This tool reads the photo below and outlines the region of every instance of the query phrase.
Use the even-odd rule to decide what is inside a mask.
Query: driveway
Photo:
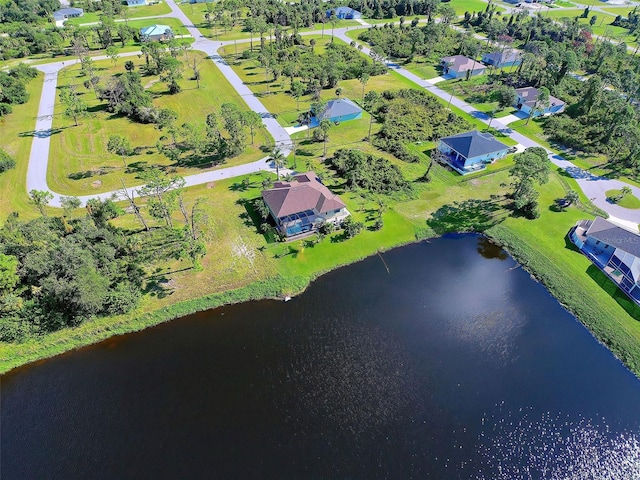
[[[55,100],[58,71],[65,66],[62,61],[35,67],[45,73],[45,80],[38,112],[27,176],[27,191],[33,189],[50,191],[55,197],[49,204],[59,208],[61,195],[49,189],[46,181],[53,111]],[[266,128],[273,137],[276,145],[287,156],[291,150],[291,139],[286,129],[280,125],[273,116],[218,53],[220,46],[234,44],[234,41],[220,42],[206,39],[176,4],[174,0],[166,0],[173,13],[162,16],[180,19],[191,35],[196,39],[193,48],[207,53],[212,60],[251,109],[259,113]],[[605,191],[629,186],[635,195],[640,197],[640,188],[615,180],[592,176],[563,158],[550,152],[550,159],[556,165],[566,170],[573,176],[584,193],[597,206],[627,225],[640,223],[640,211],[629,210],[607,202]],[[512,121],[509,117],[491,120],[486,113],[477,111],[474,107],[435,86],[439,79],[425,80],[398,65],[393,65],[394,70],[401,75],[484,123],[502,131],[524,148],[541,147],[538,143],[514,131],[506,125]],[[266,158],[245,165],[206,172],[184,177],[189,186],[261,171],[274,171]],[[347,28],[335,29],[334,35],[349,44],[353,41],[346,34]],[[120,196],[117,191],[78,197],[84,202],[91,197],[107,198],[113,195]],[[121,57],[136,55],[140,52],[121,53]],[[363,52],[368,55],[371,51],[363,44]],[[133,186],[129,191],[136,191],[141,186]],[[305,32],[301,35],[309,35],[316,32]],[[249,38],[237,41],[248,42]],[[107,58],[98,56],[95,60]],[[78,63],[74,61],[66,64]]]

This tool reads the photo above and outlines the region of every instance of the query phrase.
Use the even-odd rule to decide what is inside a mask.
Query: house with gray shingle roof
[[[458,78],[466,77],[467,73],[471,76],[481,75],[485,73],[485,65],[477,61],[462,55],[456,55],[442,58],[440,64],[443,70],[443,75],[447,75],[451,77]]]
[[[350,214],[342,200],[334,194],[322,183],[313,171],[295,175],[291,181],[277,181],[272,188],[262,191],[262,197],[276,223],[277,228],[288,238],[294,238],[315,232],[326,222],[341,224]]]
[[[563,101],[550,95],[548,105],[542,106],[536,111],[534,111],[539,94],[539,89],[532,87],[521,88],[516,89],[516,99],[514,106],[524,113],[529,114],[533,113],[533,117],[562,112],[566,105]]]
[[[496,140],[493,135],[475,130],[441,138],[437,147],[442,159],[460,174],[466,174],[475,172],[486,168],[486,165],[506,156],[508,152],[508,146]]]
[[[482,62],[488,65],[498,68],[516,66],[520,64],[522,60],[522,53],[517,50],[507,48],[501,51],[497,51],[488,53],[482,55]]]
[[[57,26],[62,26],[67,19],[74,18],[83,17],[84,13],[83,9],[70,7],[68,8],[63,8],[54,12],[53,17],[54,21]]]
[[[626,294],[637,304],[640,305],[640,235],[620,227],[599,216],[592,220],[581,220],[569,231],[569,237],[584,255],[601,270]]]

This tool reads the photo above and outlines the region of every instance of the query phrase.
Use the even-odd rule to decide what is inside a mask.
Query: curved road
[[[57,81],[59,71],[66,66],[78,63],[78,59],[73,61],[57,62],[41,65],[34,67],[45,73],[45,78],[39,106],[27,173],[27,191],[36,190],[49,191],[53,196],[50,206],[61,207],[61,194],[51,191],[47,183],[47,172],[55,102]],[[192,47],[207,54],[251,109],[261,115],[263,124],[286,157],[291,151],[291,138],[284,129],[217,52],[224,43],[208,40],[195,28],[173,0],[165,0],[172,9],[172,14],[162,15],[180,19],[192,36],[196,39]],[[191,186],[262,171],[275,171],[269,161],[269,156],[251,163],[185,176],[186,186]],[[113,197],[125,199],[120,190],[76,197],[84,203],[91,198],[107,199]],[[141,186],[128,187],[129,194],[135,194]],[[119,55],[123,57],[138,55],[141,52],[130,52]],[[106,56],[95,56],[94,60],[106,59]],[[281,173],[288,173],[287,169],[281,169]]]
[[[27,176],[27,192],[33,189],[50,191],[55,197],[50,204],[59,208],[61,195],[51,191],[47,185],[46,176],[49,152],[51,130],[58,72],[65,66],[63,61],[35,67],[45,73],[45,80],[39,108]],[[222,42],[206,39],[176,4],[173,0],[165,0],[172,10],[171,14],[163,15],[180,19],[189,32],[196,39],[192,49],[204,51],[221,71],[250,108],[261,115],[265,126],[285,155],[290,153],[292,144],[289,135],[218,53],[219,47],[235,43],[231,41]],[[550,151],[549,158],[554,164],[566,170],[576,181],[585,194],[593,203],[611,216],[611,220],[635,231],[640,221],[640,211],[629,210],[607,202],[605,192],[611,189],[618,189],[628,185],[635,195],[640,197],[640,188],[619,181],[592,175]],[[261,171],[274,171],[268,160],[269,156],[252,163],[186,176],[186,185],[191,186]],[[439,88],[435,84],[421,78],[405,69],[393,64],[389,64],[394,71],[487,124],[491,121],[486,113],[480,112],[470,105]],[[492,126],[504,132],[523,147],[542,147],[541,145],[501,123],[499,119],[493,119]],[[99,198],[122,197],[117,191],[78,197],[84,203],[90,198]],[[346,35],[347,28],[335,29],[335,36],[349,44],[353,40]],[[140,52],[121,53],[123,57],[136,55]],[[127,189],[132,193],[136,192],[140,185]],[[369,50],[364,44],[362,52],[369,54]],[[310,35],[318,32],[304,32],[303,35]],[[366,27],[350,27],[353,30]],[[250,39],[243,39],[238,42],[246,42]],[[106,57],[93,57],[98,60]]]

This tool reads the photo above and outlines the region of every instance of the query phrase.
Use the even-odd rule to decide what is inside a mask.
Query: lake
[[[12,371],[1,378],[1,478],[6,479],[266,479],[373,478],[496,479],[583,478],[640,479],[640,382],[538,283],[501,250],[478,235],[455,235],[400,248],[324,275],[300,296],[288,302],[259,301],[211,310],[108,341]]]

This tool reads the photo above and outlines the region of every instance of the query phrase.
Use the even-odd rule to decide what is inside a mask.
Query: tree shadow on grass
[[[597,267],[592,264],[587,269],[587,273],[597,285],[613,299],[633,318],[637,321],[640,321],[640,308],[606,275]]]
[[[160,275],[151,278],[147,280],[145,287],[143,290],[143,294],[148,295],[161,299],[173,294],[172,289],[168,285],[170,280],[164,275]]]
[[[427,222],[427,225],[440,235],[445,233],[454,232],[482,232],[502,222],[507,217],[508,212],[504,207],[499,200],[485,200],[471,199],[449,205],[446,205],[437,210]]]
[[[72,180],[79,180],[89,178],[96,176],[102,176],[111,173],[115,170],[115,167],[108,166],[104,166],[97,169],[77,172],[71,173],[66,177]]]

